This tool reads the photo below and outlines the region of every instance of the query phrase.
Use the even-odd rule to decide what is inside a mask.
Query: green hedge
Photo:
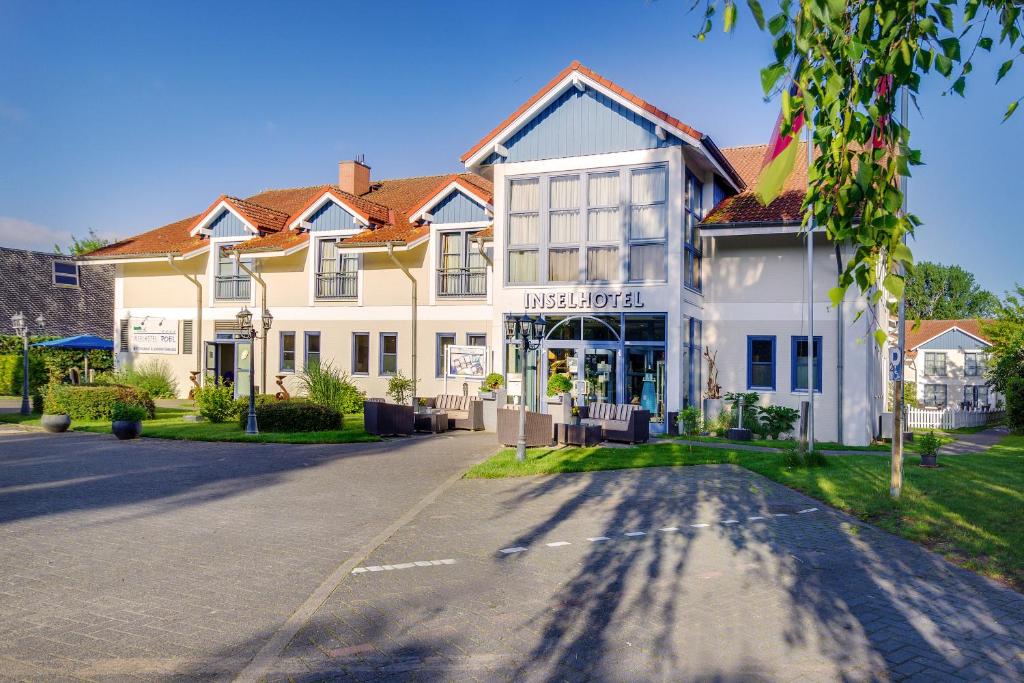
[[[116,402],[137,406],[145,410],[147,417],[151,418],[155,416],[155,405],[148,393],[131,387],[119,386],[80,386],[60,384],[51,384],[47,389],[43,402],[44,411],[48,414],[68,414],[72,419],[91,420],[110,419],[113,407]]]
[[[263,395],[257,397],[256,413],[259,430],[270,432],[303,432],[337,430],[343,427],[343,415],[337,410],[301,399],[293,399],[282,401],[273,400],[272,396]],[[245,429],[248,417],[248,404],[247,399],[239,414],[239,426]]]
[[[0,354],[0,395],[7,395],[20,396],[22,392],[23,370],[23,354]],[[48,382],[48,372],[42,357],[37,354],[29,353],[29,375],[30,391],[35,391]]]
[[[40,387],[46,382],[60,382],[66,379],[71,368],[76,367],[83,371],[83,352],[79,350],[38,347],[30,347],[30,368],[33,363],[41,363],[44,370],[43,380],[39,383]],[[113,353],[109,351],[94,350],[87,352],[90,368],[96,371],[110,370],[113,366]],[[22,355],[22,339],[14,335],[0,334],[0,356],[8,355],[17,356],[20,364]],[[58,338],[52,336],[32,336],[29,344]],[[16,394],[20,394],[21,374],[18,370],[18,386]],[[36,370],[30,369],[30,383],[34,379]],[[0,381],[0,391],[4,386],[4,382]],[[0,372],[0,379],[4,376]]]

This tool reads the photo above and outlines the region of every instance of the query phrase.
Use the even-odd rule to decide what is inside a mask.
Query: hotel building
[[[485,347],[486,365],[507,377],[510,393],[545,411],[547,378],[553,372],[571,373],[579,401],[640,402],[652,410],[654,430],[683,406],[700,403],[709,374],[705,351],[714,358],[722,391],[758,391],[764,402],[798,407],[808,391],[806,301],[808,280],[805,236],[799,234],[807,165],[801,161],[781,196],[765,208],[750,191],[766,150],[763,145],[719,149],[711,138],[575,61],[460,157],[466,172],[425,177],[377,180],[362,160],[341,162],[336,184],[264,191],[246,198],[219,196],[202,212],[95,251],[83,261],[116,265],[114,333],[119,364],[160,358],[172,364],[185,394],[192,371],[199,378],[219,375],[246,392],[254,354],[258,391],[276,391],[275,376],[294,393],[298,374],[310,362],[329,362],[352,375],[370,396],[383,396],[389,375],[416,371],[421,395],[476,389],[479,380],[446,377],[446,346]],[[814,281],[816,426],[817,438],[864,445],[876,434],[883,390],[882,356],[870,338],[879,315],[853,294],[837,309],[826,296],[849,249],[815,234]],[[523,367],[504,342],[504,319],[524,313],[546,315],[548,336]],[[265,343],[236,339],[235,313],[244,305],[258,317],[265,306],[275,318]]]

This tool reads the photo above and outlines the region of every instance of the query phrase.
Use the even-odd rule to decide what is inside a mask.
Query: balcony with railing
[[[316,298],[330,300],[344,300],[357,298],[358,288],[358,278],[356,273],[331,273],[327,274],[316,274]]]
[[[216,298],[220,300],[246,300],[250,299],[250,278],[247,274],[243,276],[216,276]]]
[[[451,268],[439,270],[437,274],[438,279],[436,293],[438,297],[481,297],[486,296],[487,285],[486,278],[486,268]]]

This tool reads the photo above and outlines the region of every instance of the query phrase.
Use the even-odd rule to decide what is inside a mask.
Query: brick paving
[[[740,467],[719,465],[589,473],[491,481],[461,480],[369,556],[361,566],[381,569],[351,574],[298,634],[267,674],[270,681],[510,680],[563,681],[814,680],[1007,681],[1024,679],[1024,596],[952,565],[918,546],[880,531]],[[441,557],[455,560],[454,564],[430,564]]]
[[[323,446],[194,443],[146,439],[124,444],[102,434],[0,434],[0,680],[145,680],[226,678],[238,671],[332,571],[440,484],[493,449],[493,437],[463,433],[374,444]]]

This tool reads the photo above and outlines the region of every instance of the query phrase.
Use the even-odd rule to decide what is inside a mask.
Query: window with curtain
[[[548,226],[548,282],[574,282],[580,280],[580,210],[579,175],[553,177],[549,179]]]
[[[470,241],[470,236],[477,228],[467,230],[453,231],[444,231],[439,234],[439,250],[437,295],[446,297],[451,296],[465,297],[486,295],[486,263],[478,248]]]
[[[540,178],[512,179],[510,186],[508,232],[508,279],[510,283],[538,283],[538,262],[540,211]]]
[[[938,376],[946,376],[946,355],[943,351],[938,353],[932,352],[926,352],[924,360],[924,374]]]
[[[619,246],[621,239],[620,187],[620,172],[589,173],[587,200],[588,207],[587,218],[587,257],[586,268],[587,280],[592,282],[615,281],[621,280]]]
[[[630,172],[630,216],[629,277],[630,281],[665,280],[665,268],[667,224],[666,202],[667,192],[667,170],[664,165],[650,168],[635,169]]]
[[[241,268],[232,255],[220,250],[218,254],[216,275],[215,298],[223,300],[245,300],[250,298],[250,276]],[[241,258],[241,263],[251,270],[254,268],[254,261],[250,258]],[[222,245],[224,249],[230,245]]]
[[[983,364],[979,362],[980,354],[976,353],[965,353],[965,376],[980,376],[983,372]]]
[[[923,386],[923,404],[925,407],[938,408],[945,408],[947,404],[947,386],[944,384],[927,384]]]
[[[704,216],[703,205],[703,183],[692,173],[686,172],[685,221],[684,230],[685,236],[684,285],[689,288],[700,291],[702,287],[702,249],[698,226]]]
[[[338,249],[338,239],[320,239],[318,243],[318,257],[316,277],[316,297],[324,299],[353,299],[357,297],[358,289],[358,256]]]

